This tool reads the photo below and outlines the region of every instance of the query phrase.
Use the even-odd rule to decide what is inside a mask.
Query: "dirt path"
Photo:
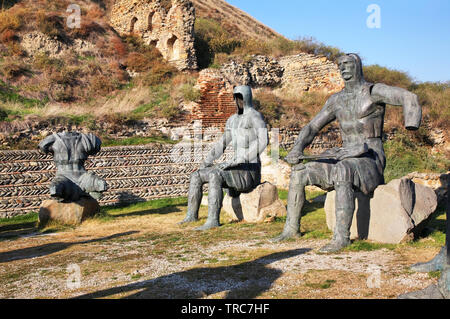
[[[45,235],[38,234],[0,241],[0,298],[70,298],[74,297],[93,298],[327,298],[396,298],[399,294],[423,288],[437,281],[428,274],[411,273],[407,267],[413,263],[431,258],[439,251],[435,248],[427,249],[407,246],[397,249],[382,249],[371,251],[348,251],[335,254],[318,254],[316,250],[326,243],[327,239],[299,239],[279,244],[273,244],[268,241],[282,230],[283,223],[254,225],[224,221],[224,226],[219,229],[198,233],[192,229],[203,222],[206,214],[205,207],[201,211],[202,221],[194,225],[180,226],[175,224],[183,218],[185,207],[177,207],[173,212],[161,214],[150,213],[120,217],[110,220],[91,220],[76,229]],[[80,285],[77,289],[76,269],[80,271]]]

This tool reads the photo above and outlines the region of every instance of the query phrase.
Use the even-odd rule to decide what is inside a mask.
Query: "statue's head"
[[[243,114],[245,109],[247,108],[251,108],[253,107],[252,98],[252,91],[250,86],[235,86],[234,89],[233,93],[235,102],[236,102],[238,115],[239,114]]]
[[[339,57],[337,61],[342,77],[345,82],[364,82],[362,63],[361,58],[357,54],[351,53]]]

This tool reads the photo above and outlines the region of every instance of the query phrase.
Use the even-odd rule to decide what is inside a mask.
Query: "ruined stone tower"
[[[110,15],[110,23],[115,30],[122,35],[134,33],[142,37],[147,44],[155,45],[165,59],[172,63],[180,70],[197,69],[197,64],[194,43],[195,8],[190,0],[116,0],[112,8]]]

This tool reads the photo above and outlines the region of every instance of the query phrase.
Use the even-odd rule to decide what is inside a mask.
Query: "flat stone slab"
[[[431,188],[417,184],[408,179],[398,179],[392,181],[386,185],[381,185],[377,187],[372,198],[360,193],[355,193],[355,211],[351,228],[351,239],[368,239],[376,242],[396,244],[402,242],[411,240],[422,231],[432,213],[437,209],[437,197],[435,193]],[[336,191],[328,192],[325,204],[325,209],[328,228],[333,231],[335,223],[335,201]]]
[[[278,188],[269,182],[265,182],[249,193],[244,193],[237,197],[233,198],[227,195],[225,196],[223,204],[223,209],[228,216],[232,218],[232,220],[244,221],[251,223],[259,223],[269,221],[275,217],[286,216],[286,208],[283,202],[278,198]]]
[[[100,207],[97,201],[92,198],[84,197],[76,202],[60,202],[56,200],[47,200],[42,203],[39,212],[39,224],[44,225],[50,221],[55,221],[62,224],[69,225],[79,225],[86,219],[93,216],[100,211]]]

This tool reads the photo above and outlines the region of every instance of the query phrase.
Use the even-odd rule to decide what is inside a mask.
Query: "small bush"
[[[111,38],[110,43],[109,49],[107,51],[109,55],[114,56],[123,57],[128,53],[126,45],[122,42],[121,38],[115,36]]]
[[[29,68],[18,63],[13,60],[6,60],[1,66],[1,71],[6,78],[10,80],[16,79],[17,78],[23,75],[28,75],[30,72]]]
[[[105,95],[115,90],[116,86],[110,78],[103,75],[97,75],[92,78],[90,82],[90,89],[92,94],[95,95]]]
[[[135,52],[131,52],[128,56],[125,63],[129,69],[130,69],[137,72],[143,72],[147,71],[152,68],[152,63],[154,59],[150,56],[141,53]]]
[[[141,75],[138,80],[142,85],[147,86],[152,86],[165,83],[172,78],[174,74],[178,72],[176,68],[168,64],[156,63],[152,66],[151,70]]]
[[[55,14],[46,14],[42,11],[38,13],[36,18],[37,20],[38,29],[44,34],[51,38],[55,38],[61,41],[66,40],[66,34],[64,28],[64,20],[62,17]]]
[[[70,35],[76,38],[86,39],[87,38],[92,34],[97,34],[101,35],[106,33],[106,30],[101,26],[97,23],[93,21],[89,21],[82,20],[80,27],[81,28],[75,28],[71,30]]]
[[[261,112],[272,127],[275,127],[279,125],[279,121],[281,117],[282,113],[282,107],[283,101],[269,90],[263,90],[255,94],[254,103],[256,108]]]
[[[201,96],[201,94],[200,90],[196,89],[192,84],[188,83],[181,85],[181,90],[184,100],[191,101],[193,101],[194,102],[199,100]]]
[[[17,38],[16,34],[13,30],[9,29],[5,29],[0,35],[0,42],[7,44],[8,43],[16,40]]]
[[[0,108],[0,121],[5,121],[8,117],[8,113],[4,110]]]
[[[12,10],[6,10],[8,11],[4,11],[0,12],[0,33],[2,33],[6,30],[19,30],[23,25],[23,20],[20,14],[18,14]]]

